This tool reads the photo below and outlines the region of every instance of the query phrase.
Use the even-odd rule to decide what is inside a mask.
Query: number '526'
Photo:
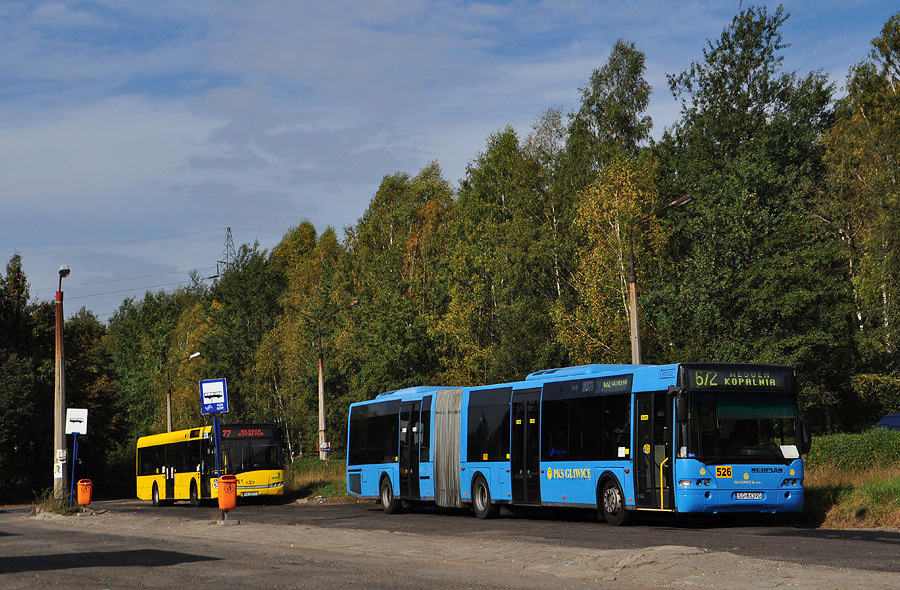
[[[696,385],[701,387],[716,386],[718,385],[717,380],[717,372],[697,372],[695,377]]]

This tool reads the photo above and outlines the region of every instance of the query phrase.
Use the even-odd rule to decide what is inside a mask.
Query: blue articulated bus
[[[789,366],[750,364],[692,363],[667,365],[590,365],[538,371],[520,382],[474,387],[417,387],[382,393],[373,400],[352,404],[348,415],[347,490],[355,497],[379,500],[387,514],[400,510],[402,503],[433,502],[442,507],[472,506],[478,518],[496,517],[501,506],[591,507],[612,525],[621,525],[639,512],[720,513],[771,513],[800,511],[804,498],[802,454],[809,452],[809,428],[799,417],[795,371]]]

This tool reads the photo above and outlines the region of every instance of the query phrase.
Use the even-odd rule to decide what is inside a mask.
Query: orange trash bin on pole
[[[222,511],[226,511],[234,509],[236,505],[236,496],[237,478],[233,475],[223,475],[218,478],[218,501],[219,507]]]
[[[90,504],[92,496],[92,481],[88,479],[83,479],[78,481],[78,504],[82,506],[86,506]]]

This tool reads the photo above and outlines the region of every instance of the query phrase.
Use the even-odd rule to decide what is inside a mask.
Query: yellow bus
[[[138,499],[151,501],[154,506],[168,505],[178,500],[187,500],[197,507],[204,501],[218,498],[215,446],[214,436],[211,425],[195,428],[141,437],[137,440],[136,461],[136,491]],[[237,497],[284,495],[284,442],[280,426],[269,423],[221,425],[222,432],[220,466],[223,473],[237,476]]]

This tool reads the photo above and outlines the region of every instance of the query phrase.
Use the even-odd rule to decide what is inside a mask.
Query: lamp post
[[[61,287],[63,278],[69,276],[70,270],[68,266],[62,265],[59,269],[59,284],[55,299],[55,384],[54,407],[54,455],[53,459],[54,497],[59,501],[64,500],[65,492],[66,466],[67,458],[65,432],[65,416],[66,412],[65,395],[63,328],[64,319],[63,312],[63,293]]]
[[[352,308],[359,304],[359,300],[354,300],[348,304],[339,308],[324,316],[314,316],[301,310],[292,307],[290,308],[299,313],[312,321],[316,322],[317,328],[318,356],[318,408],[319,428],[318,432],[319,452],[319,456],[320,460],[327,460],[327,450],[325,449],[326,437],[325,409],[324,390],[324,371],[323,352],[321,336],[321,330],[323,323],[341,311]]]
[[[693,196],[684,196],[663,207],[632,222],[629,227],[629,278],[628,276],[630,328],[632,360],[632,364],[638,365],[642,364],[639,328],[639,321],[636,291],[636,279],[634,263],[634,252],[633,239],[634,227],[646,220],[672,208],[680,207],[692,201]]]
[[[172,399],[170,372],[170,368],[168,364],[166,365],[167,387],[166,405],[167,409],[167,432],[172,432],[172,415],[171,411]],[[186,357],[182,358],[179,362],[196,358],[200,356],[201,352],[196,352]]]

